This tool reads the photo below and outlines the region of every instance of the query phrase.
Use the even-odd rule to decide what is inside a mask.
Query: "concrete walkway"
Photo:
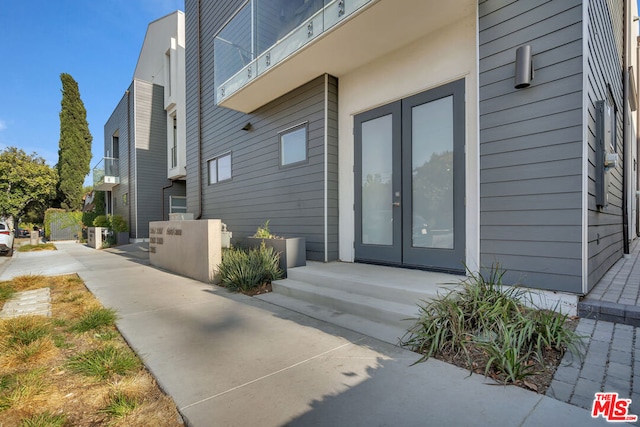
[[[519,388],[496,385],[483,377],[433,359],[421,364],[409,366],[419,358],[416,354],[351,331],[298,314],[257,299],[230,293],[223,289],[154,269],[135,258],[96,250],[74,243],[58,243],[58,252],[16,253],[0,278],[4,280],[23,274],[52,275],[77,272],[100,301],[119,313],[118,327],[167,393],[172,396],[188,426],[300,425],[331,426],[533,426],[550,425],[575,426],[608,425],[604,418],[592,419],[588,410]]]

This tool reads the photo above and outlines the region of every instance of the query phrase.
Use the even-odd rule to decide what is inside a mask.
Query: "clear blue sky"
[[[2,37],[0,46],[0,150],[10,146],[18,147],[29,153],[36,152],[52,166],[58,162],[59,118],[61,95],[60,73],[69,73],[78,83],[81,97],[87,110],[87,118],[93,139],[93,152],[92,167],[101,159],[103,151],[103,126],[130,84],[147,28],[149,23],[178,9],[184,10],[184,0],[20,0],[16,1],[0,1],[0,26]],[[89,176],[84,183],[91,184]]]

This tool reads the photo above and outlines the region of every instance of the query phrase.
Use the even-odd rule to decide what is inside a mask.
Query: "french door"
[[[465,239],[464,137],[465,131],[464,80],[460,80],[357,115],[354,122],[355,148],[355,257],[358,261],[450,271],[464,271]]]

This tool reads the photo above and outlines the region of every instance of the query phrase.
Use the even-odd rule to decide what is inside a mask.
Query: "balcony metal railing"
[[[104,157],[100,162],[93,167],[93,177],[94,189],[99,190],[107,190],[118,184],[120,179],[119,164],[119,158]]]
[[[316,38],[373,0],[248,0],[245,4],[214,37],[214,73],[216,102],[220,103],[254,79],[275,66]]]

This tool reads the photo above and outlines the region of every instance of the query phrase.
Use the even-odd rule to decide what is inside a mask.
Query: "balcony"
[[[111,191],[113,187],[114,187],[120,183],[119,162],[119,158],[104,157],[93,169],[93,182],[94,190],[101,191]]]
[[[339,77],[394,51],[463,17],[475,13],[476,3],[470,0],[455,2],[442,2],[435,0],[249,0],[214,37],[214,66],[215,100],[218,105],[248,113],[324,73]]]

